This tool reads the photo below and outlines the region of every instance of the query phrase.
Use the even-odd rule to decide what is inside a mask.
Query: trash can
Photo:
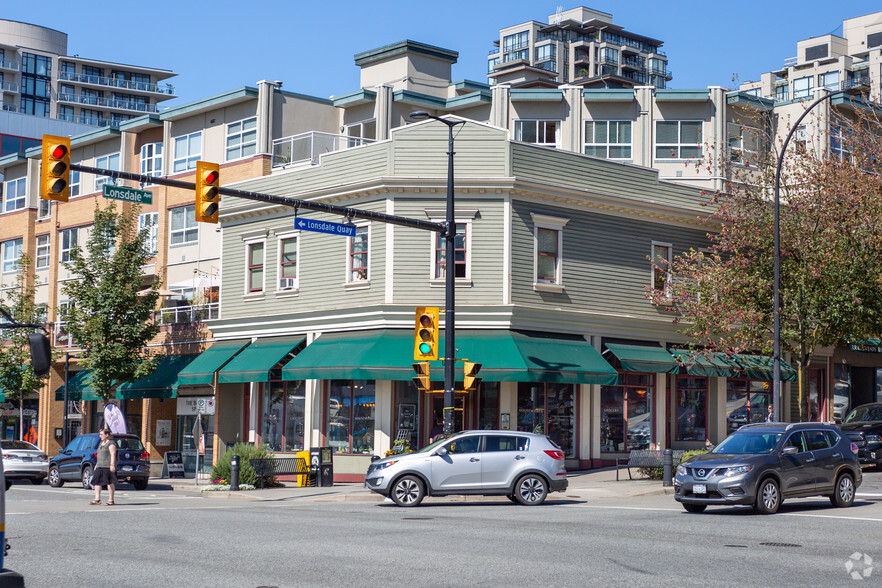
[[[315,485],[315,482],[311,480],[309,475],[296,475],[297,487],[307,487],[311,485]],[[296,457],[304,460],[307,464],[311,464],[311,451],[306,450],[296,452]]]
[[[310,449],[310,463],[311,469],[315,472],[316,486],[325,487],[333,486],[333,451],[332,447],[317,447]]]

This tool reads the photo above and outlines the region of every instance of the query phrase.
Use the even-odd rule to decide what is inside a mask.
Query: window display
[[[266,384],[262,397],[260,440],[270,451],[283,452],[294,452],[304,449],[304,422],[305,406],[304,381],[271,381]]]
[[[327,418],[325,432],[327,443],[337,453],[372,454],[374,446],[375,396],[375,384],[373,380],[331,380],[328,385],[328,395]]]
[[[545,434],[562,449],[566,457],[575,457],[575,386],[571,384],[543,383],[522,383],[518,383],[518,411],[517,430]]]
[[[653,443],[654,437],[652,422],[655,376],[651,374],[627,373],[619,373],[619,386],[601,386],[601,452],[621,452],[636,449],[649,449]]]
[[[734,432],[742,425],[750,423],[764,422],[767,417],[768,406],[771,402],[770,383],[765,381],[729,378],[727,384],[726,414],[727,418],[727,434]]]
[[[706,421],[707,417],[708,378],[704,377],[697,377],[682,375],[676,378],[676,441],[707,441]]]

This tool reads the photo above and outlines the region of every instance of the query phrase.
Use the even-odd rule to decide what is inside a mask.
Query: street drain
[[[727,544],[728,545],[724,545],[724,547],[737,548],[746,548],[749,546],[745,545]]]
[[[779,542],[763,542],[759,544],[762,546],[783,547],[803,547],[798,544]]]

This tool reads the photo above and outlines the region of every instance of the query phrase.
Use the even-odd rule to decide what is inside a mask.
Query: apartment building
[[[565,84],[604,88],[629,88],[647,85],[663,89],[672,78],[667,57],[661,49],[662,41],[627,31],[622,26],[614,24],[612,14],[584,7],[559,11],[548,17],[548,23],[533,21],[503,28],[488,57],[488,77],[491,84],[505,83],[517,87],[553,87]]]

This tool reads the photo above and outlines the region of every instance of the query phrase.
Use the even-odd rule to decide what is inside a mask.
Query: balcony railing
[[[80,104],[141,112],[157,113],[157,107],[155,105],[128,100],[124,100],[84,95],[63,94],[59,93],[58,98],[58,102],[70,102]]]
[[[207,320],[211,320],[219,318],[219,302],[198,305],[182,306],[161,308],[159,311],[159,324],[164,325],[187,324],[201,323]]]
[[[3,81],[5,82],[0,82],[0,91],[5,91],[17,93],[19,90],[19,84],[12,82],[7,82]]]
[[[16,61],[0,58],[0,69],[12,71],[20,71],[20,63]]]
[[[72,337],[66,328],[66,322],[56,322],[54,326],[54,347],[70,348],[77,347]]]
[[[141,91],[171,96],[175,95],[174,85],[166,84],[163,86],[156,84],[145,82],[103,77],[90,74],[80,74],[69,72],[59,72],[59,81],[67,81],[129,90],[134,91]]]
[[[277,167],[308,162],[314,165],[318,163],[321,154],[339,151],[368,144],[376,140],[312,131],[293,136],[279,139],[273,141],[273,156],[272,163],[273,167]]]
[[[841,90],[848,90],[860,87],[864,87],[869,89],[870,84],[870,80],[869,76],[863,76],[859,77],[856,77],[852,79],[841,82]]]
[[[107,119],[90,116],[60,114],[55,117],[60,120],[81,124],[100,127],[105,127],[109,126],[114,127],[118,127],[121,121],[112,119]]]
[[[2,111],[13,112],[18,112],[18,108],[16,105],[8,104],[3,104],[2,107]]]

